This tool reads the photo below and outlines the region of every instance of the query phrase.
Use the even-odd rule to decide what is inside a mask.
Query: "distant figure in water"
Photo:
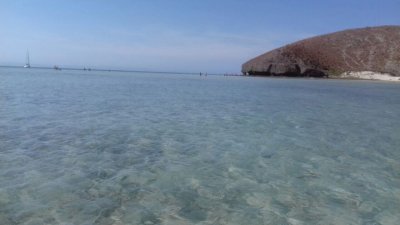
[[[202,73],[200,71],[200,76],[202,76]]]

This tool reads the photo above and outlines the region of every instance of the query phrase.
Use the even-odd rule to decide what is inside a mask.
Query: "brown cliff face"
[[[371,71],[375,72],[388,73],[396,76],[400,76],[400,26],[384,26],[376,27],[347,30],[326,35],[319,36],[303,40],[271,51],[257,57],[242,65],[242,73],[252,75],[279,76],[290,76],[333,77],[348,71]]]

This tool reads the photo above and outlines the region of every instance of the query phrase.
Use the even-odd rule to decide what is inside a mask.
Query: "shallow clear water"
[[[102,72],[80,72],[0,68],[0,224],[85,224],[119,225],[124,224],[231,224],[290,224],[294,225],[311,224],[398,224],[400,217],[400,84],[362,81],[283,79],[146,74]]]

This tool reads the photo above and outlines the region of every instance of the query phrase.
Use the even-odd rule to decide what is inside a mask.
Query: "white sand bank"
[[[377,80],[388,81],[396,81],[400,82],[400,77],[393,76],[389,74],[376,72],[369,71],[365,71],[357,72],[349,71],[351,72],[346,72],[340,75],[340,78],[357,79]]]

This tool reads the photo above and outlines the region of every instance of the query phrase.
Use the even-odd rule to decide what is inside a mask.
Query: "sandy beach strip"
[[[340,78],[349,79],[361,79],[372,80],[391,81],[395,81],[400,82],[400,77],[392,76],[391,74],[383,73],[368,71],[362,71],[358,72],[350,71],[348,72],[346,72],[340,75]]]

